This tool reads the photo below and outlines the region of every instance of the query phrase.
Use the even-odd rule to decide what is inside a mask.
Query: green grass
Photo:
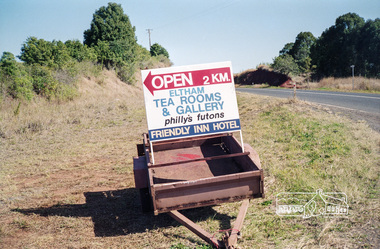
[[[245,137],[245,141],[251,144],[259,153],[265,173],[266,202],[258,201],[251,211],[254,215],[247,217],[248,223],[248,230],[254,231],[246,238],[265,247],[311,247],[315,246],[340,247],[341,243],[355,247],[363,243],[368,244],[375,239],[374,233],[366,239],[357,240],[359,234],[370,232],[362,230],[363,222],[368,222],[378,216],[375,211],[379,206],[379,134],[369,129],[365,123],[354,123],[350,120],[321,111],[314,106],[301,101],[285,100],[272,100],[268,97],[263,99],[256,96],[253,98],[247,94],[240,94],[239,102]],[[326,192],[343,192],[347,194],[349,207],[349,216],[345,218],[314,217],[309,219],[280,217],[275,215],[275,195],[282,192],[315,192],[318,188]],[[380,223],[376,223],[369,230],[373,232]],[[259,110],[251,105],[261,106]],[[272,201],[273,205],[264,205]]]
[[[353,147],[346,139],[348,128],[342,123],[333,122],[323,123],[319,120],[311,117],[307,117],[291,111],[285,107],[277,107],[259,115],[258,121],[269,125],[266,133],[262,134],[267,141],[273,141],[275,148],[277,148],[283,153],[282,158],[287,161],[290,167],[288,171],[280,170],[276,171],[276,176],[281,179],[286,187],[286,191],[300,192],[305,191],[310,191],[317,188],[319,184],[326,186],[328,179],[334,176],[333,172],[329,172],[329,168],[334,166],[334,163],[338,160],[349,155]]]
[[[173,245],[169,248],[172,249],[190,249],[194,247],[189,247],[182,244],[183,243],[180,243]],[[214,247],[207,245],[203,245],[201,246],[197,246],[193,249],[210,249]]]

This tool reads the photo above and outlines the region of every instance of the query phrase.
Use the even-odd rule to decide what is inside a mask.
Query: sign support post
[[[152,141],[149,141],[150,147],[152,158],[152,164],[155,164],[154,153],[153,148]]]
[[[241,130],[240,131],[240,136],[241,142],[242,152],[244,153],[245,152],[244,147],[243,138]]]

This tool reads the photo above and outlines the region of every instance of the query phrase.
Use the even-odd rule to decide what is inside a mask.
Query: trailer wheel
[[[152,200],[149,192],[149,188],[142,188],[138,190],[140,191],[140,197],[142,209],[143,212],[149,212],[153,211]]]

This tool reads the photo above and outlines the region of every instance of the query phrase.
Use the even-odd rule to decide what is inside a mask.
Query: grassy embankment
[[[354,77],[354,89],[351,82],[353,81],[352,77],[342,78],[334,78],[330,77],[328,78],[324,78],[318,82],[310,82],[309,84],[305,83],[302,84],[304,87],[312,89],[329,90],[352,91],[366,92],[375,93],[380,93],[380,79],[360,77]]]
[[[5,248],[206,248],[204,242],[166,215],[141,215],[138,195],[133,186],[132,157],[136,155],[135,144],[141,142],[141,134],[147,131],[142,91],[139,83],[135,86],[122,83],[110,72],[105,72],[97,78],[85,79],[79,84],[80,96],[67,103],[50,103],[42,99],[36,99],[28,104],[10,100],[0,104],[0,244]],[[282,248],[313,247],[375,247],[379,242],[379,157],[380,135],[372,130],[364,123],[355,123],[342,117],[335,116],[316,106],[299,101],[283,100],[238,93],[238,99],[244,140],[259,152],[265,172],[265,185],[266,199],[252,200],[244,223],[243,237],[238,244],[243,248],[259,247],[263,248],[274,247]],[[275,195],[284,191],[304,191],[315,192],[318,188],[326,192],[346,192],[350,208],[348,218],[315,217],[307,219],[279,217],[275,212]],[[229,228],[237,214],[239,202],[217,206],[185,211],[186,215],[210,232]]]

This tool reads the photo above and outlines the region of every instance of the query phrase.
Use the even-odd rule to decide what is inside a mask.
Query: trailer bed
[[[193,180],[243,172],[243,169],[231,158],[227,158],[223,159],[219,159],[206,161],[199,161],[177,164],[170,165],[163,167],[158,167],[152,170],[153,176],[153,182],[154,184]],[[210,145],[161,151],[155,153],[156,162],[159,164],[171,162],[180,162],[178,161],[197,159],[214,156],[222,155],[226,154],[218,143],[217,145]]]

